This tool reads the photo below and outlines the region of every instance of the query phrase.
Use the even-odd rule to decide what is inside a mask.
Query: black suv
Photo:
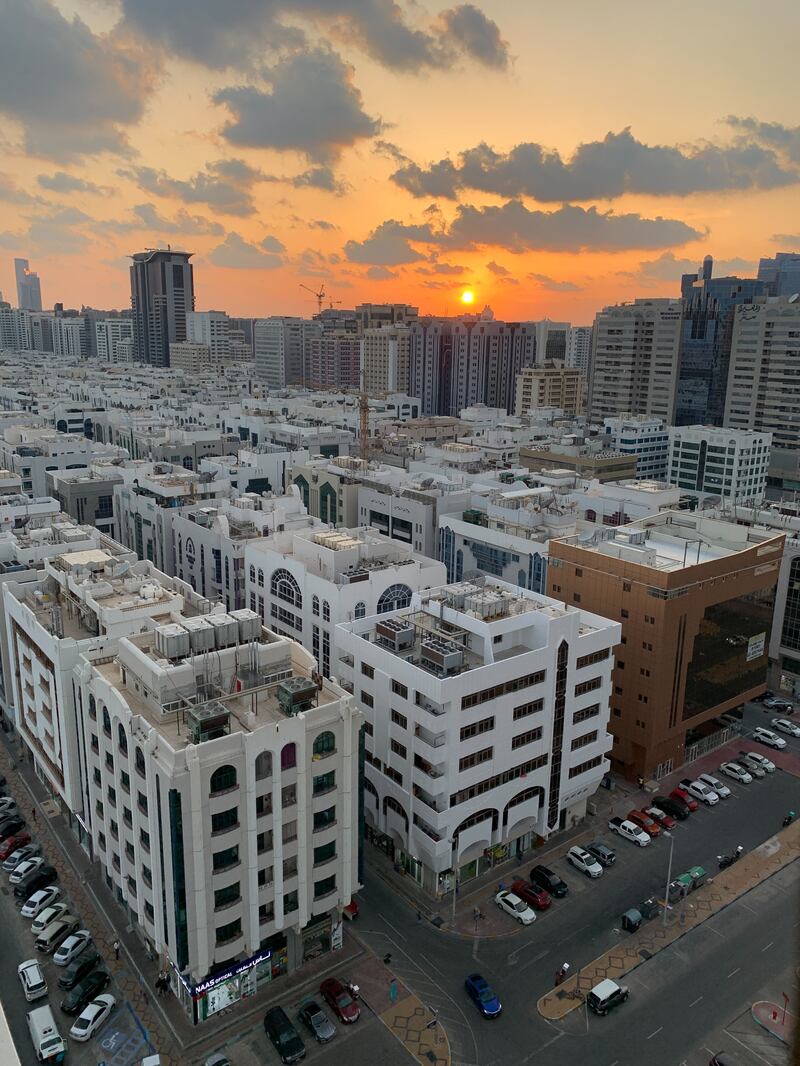
[[[21,830],[25,825],[24,819],[17,814],[12,815],[8,815],[0,819],[0,841],[3,841]]]
[[[32,870],[19,881],[14,887],[14,894],[15,898],[26,900],[35,892],[52,884],[59,878],[55,867],[43,865],[36,869]]]
[[[102,970],[95,970],[84,978],[70,990],[60,1004],[61,1010],[68,1015],[76,1015],[107,987],[110,982],[110,975]]]
[[[611,867],[615,862],[616,856],[613,850],[601,841],[594,841],[586,845],[586,850],[598,860],[603,867]]]
[[[550,895],[556,898],[564,898],[568,893],[569,889],[567,884],[556,874],[544,865],[538,865],[530,871],[530,881],[534,884],[550,893]]]
[[[275,1007],[265,1012],[264,1023],[265,1032],[277,1051],[284,1065],[296,1063],[305,1058],[306,1050],[301,1038],[284,1011],[281,1007]]]
[[[100,955],[94,946],[90,946],[78,955],[64,970],[58,981],[58,985],[61,989],[70,990],[96,968],[101,959]]]
[[[652,801],[651,805],[671,816],[679,820],[686,820],[689,816],[690,812],[688,806],[684,803],[673,798],[657,796]]]

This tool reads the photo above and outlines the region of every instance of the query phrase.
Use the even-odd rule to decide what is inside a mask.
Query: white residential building
[[[129,359],[122,359],[118,345],[123,341],[133,341],[133,322],[131,318],[118,317],[114,318],[96,320],[94,324],[96,339],[97,356],[100,360],[109,363],[125,362]]]
[[[324,676],[336,676],[336,626],[340,622],[369,615],[385,613],[409,604],[414,593],[435,587],[446,580],[445,566],[367,528],[313,529],[296,532],[275,532],[271,537],[248,542],[245,550],[247,606],[259,614],[269,628],[298,640],[314,655]]]
[[[625,415],[617,417],[608,417],[603,420],[604,440],[608,449],[623,454],[637,456],[636,474],[638,478],[656,480],[665,480],[668,472],[669,446],[669,434],[668,427],[662,418],[655,418],[642,415]]]
[[[588,382],[590,374],[591,362],[592,335],[593,326],[570,326],[567,336],[566,357],[566,366],[580,370]]]
[[[270,388],[277,389],[304,383],[305,362],[305,345],[313,337],[321,335],[321,325],[301,318],[275,316],[256,320],[253,326],[253,339],[256,375]]]
[[[770,461],[772,434],[698,425],[692,426],[670,427],[669,481],[686,490],[718,494],[721,498],[736,502],[757,505],[763,501]]]
[[[463,482],[427,472],[416,472],[399,479],[389,474],[384,477],[379,473],[365,474],[357,493],[358,521],[361,525],[369,525],[392,539],[408,545],[421,554],[434,558],[438,555],[440,515],[457,512],[469,506],[470,490]],[[481,453],[475,448],[479,459]]]
[[[128,454],[125,448],[113,445],[99,444],[82,435],[62,433],[46,427],[11,427],[5,429],[0,437],[0,460],[5,466],[21,477],[23,490],[41,498],[48,494],[47,475],[51,471],[87,468],[96,460],[109,459],[126,459]]]
[[[227,361],[230,355],[230,322],[226,313],[221,311],[194,311],[186,313],[186,341],[207,346],[212,363],[219,365]]]
[[[410,606],[384,617],[367,617],[338,626],[339,674],[354,690],[365,716],[365,820],[372,835],[386,839],[393,856],[422,887],[437,898],[514,853],[521,855],[537,840],[572,825],[584,815],[587,802],[607,772],[612,739],[607,731],[614,646],[620,641],[621,625],[544,596],[490,579],[480,584],[465,582],[416,596]]]
[[[86,335],[87,323],[86,319],[82,317],[66,317],[54,316],[51,321],[52,329],[53,353],[57,356],[67,357],[77,361],[87,354],[87,339]]]

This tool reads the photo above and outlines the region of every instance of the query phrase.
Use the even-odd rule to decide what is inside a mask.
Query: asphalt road
[[[570,896],[540,915],[533,926],[520,930],[509,917],[510,936],[497,939],[465,939],[416,922],[413,910],[377,876],[368,875],[363,897],[359,934],[377,953],[392,952],[392,970],[430,1006],[437,1008],[450,1038],[454,1063],[472,1066],[521,1066],[547,1051],[542,1060],[550,1066],[581,1061],[636,1066],[645,1061],[654,1066],[648,1045],[646,1056],[624,1047],[607,1058],[590,1053],[583,1060],[575,1055],[579,1047],[539,1016],[534,1007],[539,996],[552,985],[554,973],[565,960],[579,968],[623,938],[618,919],[624,910],[655,893],[663,894],[670,845],[662,838],[642,850],[605,832],[596,834],[613,845],[618,862],[597,881],[589,881],[560,859],[550,863],[570,885]],[[749,851],[780,828],[784,812],[798,805],[798,779],[779,771],[747,787],[732,784],[733,797],[711,809],[702,808],[674,830],[673,877],[696,863],[715,873],[717,854],[741,844]],[[483,1021],[463,992],[463,976],[477,970],[493,984],[504,1005],[504,1016],[496,1022]],[[789,952],[791,921],[777,909],[774,915],[779,952]],[[652,1009],[657,1019],[647,1033],[661,1025],[673,1032],[669,1009],[654,1002]],[[704,1010],[697,1014],[709,1032],[720,1023],[715,1013]],[[714,977],[704,963],[697,983],[706,983]],[[709,940],[715,933],[698,933],[698,939]],[[593,1040],[597,1029],[590,1024],[590,1036]],[[561,1049],[564,1044],[573,1044],[571,1052]],[[759,987],[747,978],[748,989]]]

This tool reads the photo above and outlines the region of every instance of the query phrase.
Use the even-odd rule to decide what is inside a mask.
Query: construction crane
[[[321,313],[325,296],[324,282],[318,291],[314,290],[302,283],[300,283],[300,287],[310,293],[317,300],[318,306],[318,313]]]
[[[359,422],[359,458],[368,463],[370,450],[369,427],[369,395],[361,388],[323,385],[321,386],[312,386],[313,391],[322,392],[334,392],[338,394],[358,397]]]

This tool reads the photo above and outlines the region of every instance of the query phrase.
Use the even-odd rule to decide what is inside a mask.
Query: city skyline
[[[640,296],[679,296],[681,273],[697,270],[706,252],[715,256],[715,274],[755,275],[758,258],[800,246],[789,222],[800,172],[800,135],[790,100],[774,74],[790,62],[791,33],[780,38],[717,2],[692,13],[692,35],[680,17],[654,31],[646,13],[626,3],[601,23],[586,3],[567,12],[523,10],[509,2],[406,8],[384,3],[321,5],[233,5],[222,20],[194,11],[191,33],[178,3],[171,15],[137,0],[106,8],[79,0],[41,1],[12,12],[14,53],[3,58],[7,85],[1,80],[6,149],[0,184],[5,223],[0,228],[0,291],[13,294],[13,257],[30,258],[45,283],[46,305],[127,307],[130,253],[168,243],[194,252],[198,308],[225,307],[232,315],[313,314],[316,301],[299,286],[324,287],[341,306],[404,299],[433,314],[457,314],[461,289],[474,288],[476,311],[486,304],[509,321],[549,317],[588,323],[603,305]],[[19,92],[24,72],[32,70],[38,91]],[[561,46],[528,52],[530,43],[544,38]],[[787,2],[777,14],[787,25],[797,18]]]

